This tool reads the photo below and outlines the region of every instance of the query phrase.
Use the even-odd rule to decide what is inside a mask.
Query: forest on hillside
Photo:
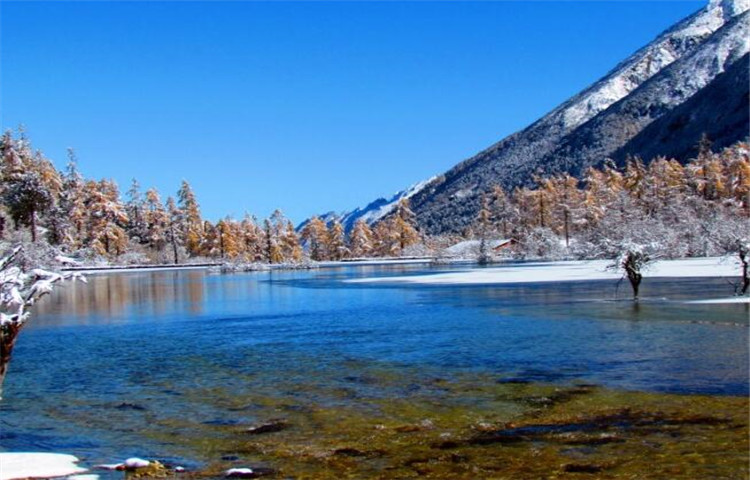
[[[631,157],[621,169],[608,162],[601,168],[589,168],[580,179],[566,175],[534,178],[536,186],[507,192],[498,186],[483,195],[481,211],[472,226],[459,234],[431,237],[423,236],[405,198],[388,215],[373,225],[360,221],[347,233],[339,221],[326,222],[314,216],[298,231],[279,209],[262,221],[247,213],[241,220],[228,217],[212,222],[202,217],[199,202],[189,183],[183,180],[175,195],[164,198],[154,187],[143,191],[135,179],[123,197],[115,181],[87,179],[78,170],[74,151],[70,150],[66,169],[60,172],[42,152],[35,150],[25,133],[5,132],[0,141],[0,241],[8,245],[25,243],[43,264],[70,258],[89,264],[156,264],[216,261],[240,264],[261,263],[290,263],[372,257],[396,257],[404,255],[440,256],[444,248],[466,239],[478,239],[483,246],[491,239],[513,239],[515,247],[502,254],[525,258],[595,258],[615,256],[625,241],[643,244],[659,256],[674,257],[717,255],[730,252],[740,239],[750,236],[750,145],[744,141],[714,153],[705,139],[696,158],[684,164],[672,159],[658,158],[648,164]],[[489,258],[495,253],[484,249],[478,254]]]

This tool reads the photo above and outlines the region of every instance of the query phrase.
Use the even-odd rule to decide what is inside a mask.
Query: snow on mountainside
[[[647,138],[639,137],[637,142],[628,143],[650,125],[687,102],[705,88],[713,90],[705,98],[731,97],[724,105],[735,105],[745,89],[720,91],[735,83],[728,81],[714,82],[715,78],[743,59],[748,50],[748,31],[750,0],[711,0],[706,7],[676,24],[619,64],[601,79],[560,105],[528,127],[507,137],[435,178],[422,182],[390,199],[379,199],[365,207],[339,216],[349,229],[359,217],[371,223],[388,214],[401,196],[409,197],[421,229],[426,233],[461,232],[473,222],[479,209],[481,195],[497,184],[509,190],[517,186],[531,186],[534,173],[578,172],[622,151],[623,147],[649,144]],[[710,111],[711,104],[703,101],[701,115],[688,116],[689,125],[683,131],[707,131],[709,122],[714,131],[732,132],[721,141],[744,140],[742,125],[747,123],[747,112],[731,115]],[[675,151],[675,146],[659,145],[664,152]]]
[[[678,23],[614,68],[610,73],[527,128],[508,137],[453,168],[413,196],[412,207],[422,228],[429,233],[460,232],[474,220],[479,206],[479,197],[494,184],[500,184],[507,189],[532,183],[532,174],[540,170],[551,172],[580,170],[582,165],[600,161],[620,147],[651,122],[686,100],[710,82],[747,50],[747,11],[750,6],[749,0],[713,1],[705,8]]]
[[[730,20],[698,48],[665,68],[645,82],[629,95],[560,140],[558,146],[535,163],[547,173],[569,172],[577,175],[590,166],[600,163],[651,123],[694,96],[728,68],[739,62],[743,69],[741,58],[748,53],[750,33],[750,12],[746,12]],[[625,153],[642,155],[639,150],[630,150]],[[731,95],[742,96],[738,90]],[[715,111],[714,117],[725,112]],[[705,130],[714,125],[702,125]]]
[[[341,213],[331,212],[318,216],[327,224],[336,220],[340,221],[347,232],[351,230],[355,223],[360,219],[371,225],[391,213],[402,198],[410,198],[421,190],[428,184],[433,181],[436,177],[431,178],[417,183],[404,190],[398,192],[388,198],[380,198],[372,202],[363,208],[357,208],[354,210]],[[309,221],[309,219],[301,223],[296,230],[301,230]]]
[[[684,160],[695,157],[698,153],[698,146],[701,138],[705,133],[712,142],[714,149],[721,149],[732,144],[750,133],[750,116],[747,109],[750,104],[750,57],[747,53],[743,58],[736,62],[688,100],[650,124],[614,153],[610,156],[621,165],[628,154],[638,154],[643,160],[648,162],[659,156]],[[726,92],[736,92],[732,95],[726,95]]]

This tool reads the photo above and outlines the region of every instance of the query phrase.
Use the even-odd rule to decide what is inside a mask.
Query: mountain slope
[[[422,229],[428,233],[460,232],[473,221],[478,210],[480,195],[498,183],[508,189],[522,185],[530,185],[532,174],[541,170],[549,172],[576,171],[602,160],[636,135],[648,124],[687,100],[747,51],[747,11],[750,3],[746,0],[712,2],[706,7],[668,30],[619,65],[601,80],[564,103],[527,128],[510,136],[451,169],[412,198],[412,205]]]
[[[334,212],[329,212],[319,216],[327,225],[337,220],[344,226],[346,232],[349,232],[357,221],[361,219],[369,224],[375,223],[392,212],[402,198],[410,199],[414,195],[435,179],[435,177],[429,179],[413,185],[406,189],[396,193],[390,197],[386,198],[381,197],[362,208],[357,208],[353,210],[340,213]],[[308,218],[296,228],[299,232],[309,221]]]
[[[663,69],[625,97],[560,140],[558,146],[535,162],[537,167],[546,173],[568,172],[577,175],[590,166],[600,163],[628,142],[648,125],[687,101],[711,83],[716,77],[736,63],[749,51],[747,39],[750,34],[750,11],[733,18],[696,49]],[[694,129],[705,129],[709,124],[694,124]],[[733,97],[737,94],[730,90],[725,92],[727,97]],[[526,165],[528,175],[534,172],[527,169],[536,165]],[[714,109],[716,115],[722,112]]]
[[[660,155],[684,161],[695,156],[698,152],[697,146],[704,133],[711,140],[714,149],[720,149],[748,136],[750,132],[750,115],[748,109],[750,102],[750,55],[746,54],[691,98],[650,124],[610,156],[619,163],[623,163],[628,154],[639,156],[647,162]]]

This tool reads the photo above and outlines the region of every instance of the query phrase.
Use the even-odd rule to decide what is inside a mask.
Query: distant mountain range
[[[750,35],[750,0],[711,0],[708,6],[678,23],[618,65],[604,77],[523,130],[513,134],[457,165],[444,174],[420,183],[387,199],[376,200],[364,208],[338,215],[328,213],[326,220],[338,218],[349,228],[360,217],[372,223],[387,215],[400,198],[408,196],[422,231],[431,234],[462,231],[473,222],[479,209],[481,196],[497,184],[509,190],[517,186],[531,186],[533,174],[579,173],[610,158],[622,164],[627,154],[638,155],[647,162],[660,155],[686,160],[695,153],[695,147],[704,133],[713,141],[714,148],[719,148],[746,138],[750,133],[748,82]]]

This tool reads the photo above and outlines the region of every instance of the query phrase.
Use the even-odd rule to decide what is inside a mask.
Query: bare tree
[[[630,282],[633,292],[633,300],[637,302],[639,299],[639,291],[641,282],[643,277],[642,273],[649,265],[653,258],[645,251],[645,246],[629,243],[623,246],[622,252],[617,261],[609,266],[610,269],[620,271],[621,269]]]
[[[55,283],[69,279],[77,279],[85,282],[85,278],[77,273],[60,274],[40,269],[33,269],[25,272],[21,267],[14,265],[22,250],[20,246],[15,248],[7,255],[0,259],[0,396],[2,392],[2,386],[8,367],[17,337],[30,315],[28,308],[45,295],[51,292]]]
[[[740,289],[740,295],[746,295],[750,289],[750,241],[746,239],[738,239],[736,242],[736,251],[741,263],[742,273],[742,285]]]

